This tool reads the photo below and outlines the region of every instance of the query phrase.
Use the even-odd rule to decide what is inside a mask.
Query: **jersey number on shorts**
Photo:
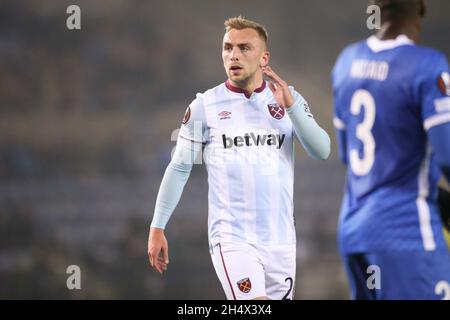
[[[288,282],[289,280],[289,289],[285,295],[282,299],[283,300],[291,300],[291,298],[289,298],[289,296],[293,288],[293,279],[290,277],[289,277],[285,279],[285,282]]]
[[[362,106],[364,109],[364,119],[356,128],[356,136],[363,144],[363,153],[361,158],[359,155],[359,149],[350,149],[350,167],[354,174],[358,176],[363,176],[369,173],[374,163],[375,149],[376,144],[371,130],[372,130],[375,120],[376,111],[376,107],[374,99],[368,91],[360,89],[355,92],[352,97],[351,106],[350,110],[352,115],[357,116],[361,113]]]
[[[435,293],[436,295],[440,295],[443,294],[442,300],[450,300],[450,284],[446,281],[440,281],[436,284],[435,289]]]

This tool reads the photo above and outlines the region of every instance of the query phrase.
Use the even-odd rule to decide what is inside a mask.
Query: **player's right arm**
[[[168,244],[164,234],[164,230],[181,197],[185,185],[189,177],[194,161],[201,149],[187,147],[183,137],[179,137],[173,157],[166,170],[160,186],[156,202],[153,219],[151,225],[148,243],[148,254],[150,263],[153,268],[160,273],[166,270],[169,262],[168,249]]]
[[[183,120],[174,154],[166,170],[158,192],[155,208],[148,241],[148,254],[150,263],[153,268],[160,273],[166,270],[169,262],[168,247],[168,243],[164,234],[164,230],[181,197],[185,185],[189,177],[193,165],[198,156],[201,152],[206,135],[204,113],[200,97],[196,98],[187,109]]]

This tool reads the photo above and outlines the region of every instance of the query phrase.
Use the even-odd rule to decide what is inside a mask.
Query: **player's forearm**
[[[319,126],[315,120],[306,113],[302,104],[297,102],[292,106],[286,109],[293,125],[297,137],[311,157],[319,160],[323,160],[327,159],[330,153],[331,145],[330,147],[331,142],[327,133]]]
[[[437,162],[441,169],[441,171],[448,183],[450,183],[450,150],[446,150],[448,151],[446,152],[439,152],[439,155],[436,155]],[[447,146],[447,149],[450,149],[450,146]],[[443,155],[442,153],[443,153],[445,154]]]
[[[186,159],[195,159],[195,154],[190,150],[181,146],[177,145],[174,155],[166,170],[158,192],[153,219],[151,225],[153,227],[164,229],[180,199],[185,185],[189,177],[193,163],[191,160],[186,161]]]
[[[445,177],[448,183],[449,182],[450,184],[450,164],[446,166],[442,166],[441,164],[441,169],[443,174]]]
[[[431,143],[435,157],[436,161],[440,167],[443,174],[449,183],[450,181],[450,141],[448,138],[450,135],[450,123],[446,123],[432,128],[428,131],[428,137]]]

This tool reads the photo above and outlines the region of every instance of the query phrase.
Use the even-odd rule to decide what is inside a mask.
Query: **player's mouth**
[[[241,73],[239,72],[243,69],[242,67],[237,65],[234,65],[229,68],[229,69],[232,74],[236,74]]]

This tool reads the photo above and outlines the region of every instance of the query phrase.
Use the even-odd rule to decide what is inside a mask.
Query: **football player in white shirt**
[[[173,157],[167,168],[159,190],[148,242],[148,253],[151,266],[160,273],[166,270],[169,262],[167,241],[164,234],[165,227],[180,198],[195,159],[202,151],[208,173],[209,195],[208,233],[213,264],[228,299],[293,299],[296,267],[296,240],[293,207],[294,137],[298,139],[311,157],[325,161],[330,154],[330,139],[327,133],[316,123],[304,98],[284,81],[268,66],[270,55],[267,46],[267,32],[262,25],[242,17],[236,17],[225,20],[225,34],[223,39],[222,56],[228,80],[196,97],[186,110]],[[269,79],[268,83],[263,79],[264,75]]]

